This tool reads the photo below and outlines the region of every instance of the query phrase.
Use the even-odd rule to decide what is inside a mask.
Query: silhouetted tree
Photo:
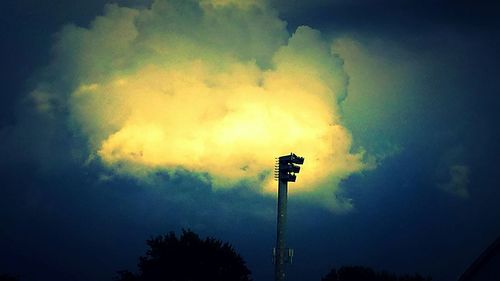
[[[18,277],[14,277],[6,274],[0,274],[0,281],[19,281],[19,278]]]
[[[423,277],[419,274],[411,275],[405,274],[407,275],[398,276],[394,274],[383,271],[381,272],[377,272],[372,269],[367,267],[357,266],[344,266],[337,270],[335,268],[330,271],[326,276],[322,278],[322,281],[430,281],[433,279],[430,277]]]
[[[225,281],[250,281],[250,271],[246,266],[244,260],[236,253],[231,245],[222,242],[213,238],[207,238],[203,240],[196,234],[189,230],[183,230],[182,234],[179,238],[172,232],[166,235],[156,237],[147,241],[149,248],[145,256],[140,257],[138,265],[139,273],[137,274],[127,271],[122,271],[118,272],[117,281],[204,281],[210,280]]]

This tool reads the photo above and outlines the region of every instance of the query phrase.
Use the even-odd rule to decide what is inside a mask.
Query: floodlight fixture
[[[275,281],[285,281],[285,263],[291,263],[294,251],[290,248],[286,248],[285,241],[286,220],[287,206],[287,186],[288,182],[295,182],[297,177],[296,174],[300,172],[300,167],[304,162],[304,158],[298,156],[291,152],[289,155],[285,155],[278,158],[275,167],[275,177],[278,181],[278,195],[277,218],[277,233],[276,248],[273,249],[273,261],[275,265]]]

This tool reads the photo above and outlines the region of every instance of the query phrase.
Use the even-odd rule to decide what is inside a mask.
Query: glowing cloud
[[[67,105],[72,124],[88,141],[92,156],[98,158],[113,172],[146,178],[151,171],[182,169],[208,176],[215,188],[229,188],[241,181],[247,182],[263,193],[275,193],[272,170],[274,158],[292,151],[306,158],[306,162],[291,192],[307,198],[315,198],[330,209],[339,210],[349,208],[349,202],[340,202],[333,197],[341,180],[370,166],[362,151],[353,152],[351,134],[342,124],[339,104],[346,96],[347,78],[340,58],[332,53],[317,31],[307,27],[299,27],[290,37],[285,28],[285,23],[262,1],[191,1],[176,1],[156,0],[149,9],[131,9],[109,4],[104,15],[95,19],[88,29],[68,25],[61,31],[55,48],[56,58],[47,71],[54,75],[46,78],[32,94],[40,110],[47,112],[54,108],[51,101]]]

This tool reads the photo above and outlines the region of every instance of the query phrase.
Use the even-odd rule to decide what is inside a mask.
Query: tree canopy
[[[229,281],[251,281],[250,272],[241,256],[237,254],[231,245],[209,237],[205,239],[201,239],[197,234],[189,230],[184,230],[178,239],[174,232],[147,240],[148,249],[145,256],[140,256],[138,264],[139,273],[133,273],[129,271],[120,271],[116,281],[204,281],[208,280]]]
[[[12,276],[5,274],[0,274],[0,281],[19,281],[19,278],[17,277]]]
[[[324,277],[320,280],[325,281],[388,281],[430,281],[433,279],[430,277],[423,277],[419,274],[411,275],[406,274],[406,275],[397,276],[396,274],[389,273],[384,271],[377,272],[370,268],[361,266],[343,266],[337,270],[334,268]]]

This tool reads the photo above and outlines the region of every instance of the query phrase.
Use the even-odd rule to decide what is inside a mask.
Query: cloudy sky
[[[145,252],[145,240],[154,235],[189,228],[203,236],[212,236],[232,243],[248,264],[255,281],[272,279],[271,251],[275,240],[276,183],[273,179],[274,157],[294,152],[306,158],[296,183],[290,183],[288,242],[295,251],[294,263],[289,269],[289,281],[320,280],[333,266],[362,265],[398,273],[419,273],[433,276],[436,281],[454,280],[500,233],[500,190],[496,179],[499,154],[500,86],[498,82],[499,7],[486,1],[468,2],[455,1],[337,0],[247,0],[139,0],[45,1],[21,0],[3,2],[0,17],[1,34],[0,151],[0,272],[18,274],[24,280],[111,280],[117,270],[134,269],[138,256]]]

